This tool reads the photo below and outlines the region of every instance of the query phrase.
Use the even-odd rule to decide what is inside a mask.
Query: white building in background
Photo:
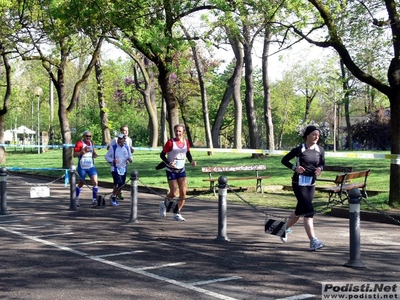
[[[20,126],[20,127],[13,129],[4,131],[4,142],[7,144],[23,144],[27,145],[29,144],[33,144],[35,140],[34,135],[36,135],[36,131],[32,130],[25,126]]]

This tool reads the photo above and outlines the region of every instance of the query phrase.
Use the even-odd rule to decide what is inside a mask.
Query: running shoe
[[[97,199],[93,199],[92,202],[92,206],[97,206],[98,204]]]
[[[323,242],[319,241],[317,238],[313,238],[310,243],[310,251],[314,251],[321,248],[325,246]]]
[[[181,214],[174,214],[173,220],[178,221],[185,221],[185,218],[182,217]]]
[[[285,237],[281,237],[281,241],[284,243],[286,243],[288,238],[288,234],[292,233],[292,229],[291,228],[287,228],[286,230],[286,234]]]

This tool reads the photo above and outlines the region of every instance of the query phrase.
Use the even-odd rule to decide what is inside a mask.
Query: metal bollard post
[[[131,197],[130,213],[130,217],[128,221],[128,223],[130,222],[139,223],[139,221],[137,219],[137,206],[138,200],[137,202],[138,186],[138,172],[137,170],[133,170],[131,173],[131,192],[130,199]]]
[[[3,168],[0,168],[0,194],[1,206],[0,215],[6,215],[10,213],[7,210],[7,170],[5,167],[1,167]]]
[[[349,207],[350,245],[350,258],[347,263],[343,265],[347,267],[360,268],[365,268],[365,265],[361,262],[360,243],[360,209],[361,193],[358,189],[354,188],[348,192],[349,200],[350,207]]]
[[[218,180],[218,235],[216,239],[216,240],[223,241],[229,241],[228,237],[227,236],[227,178],[224,176],[220,176]]]
[[[70,206],[69,210],[75,211],[77,210],[76,199],[76,175],[75,170],[76,172],[76,167],[72,165],[68,172],[70,185]]]

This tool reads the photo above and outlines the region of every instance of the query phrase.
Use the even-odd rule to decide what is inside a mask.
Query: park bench
[[[246,180],[256,180],[256,191],[261,190],[259,191],[263,193],[262,179],[270,178],[270,176],[260,176],[258,171],[266,170],[266,165],[250,165],[246,166],[242,165],[243,166],[216,166],[202,167],[202,173],[208,173],[209,177],[208,179],[204,179],[202,180],[210,182],[210,191],[213,191],[214,195],[216,195],[216,187],[215,183],[218,182],[218,178],[214,178],[211,176],[215,173],[222,173],[235,172],[247,172],[254,171],[254,176],[249,176],[227,177],[228,183],[229,181]]]
[[[342,174],[353,172],[353,167],[337,166],[325,166],[322,173],[322,177],[317,177],[316,180],[318,181],[335,183],[336,178],[335,178],[333,174],[332,173],[332,177],[328,178],[328,177],[331,173],[335,172],[335,176],[337,173]],[[327,171],[328,173],[328,174],[326,173]]]
[[[329,187],[321,188],[319,191],[328,193],[329,196],[328,201],[328,205],[337,201],[343,204],[345,200],[349,200],[348,191],[354,188],[361,189],[361,193],[364,198],[368,197],[366,189],[367,187],[367,179],[370,173],[370,170],[364,170],[362,171],[352,172],[341,174],[336,175],[334,183],[336,185]],[[336,200],[337,197],[340,200]]]

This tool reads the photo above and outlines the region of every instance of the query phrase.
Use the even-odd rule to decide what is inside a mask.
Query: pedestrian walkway
[[[41,183],[30,178],[11,177],[7,183],[7,206],[9,214],[0,216],[0,222],[2,279],[0,283],[0,298],[13,299],[189,299],[321,299],[321,283],[341,281],[356,282],[398,281],[400,276],[397,264],[399,260],[400,226],[361,221],[361,260],[366,268],[349,268],[343,266],[349,259],[349,220],[325,215],[315,215],[315,226],[317,235],[327,246],[314,252],[309,251],[309,243],[300,221],[294,228],[286,243],[282,243],[279,237],[264,233],[264,214],[247,205],[230,203],[228,197],[226,241],[218,238],[218,202],[196,198],[189,199],[182,212],[186,222],[173,222],[171,212],[163,219],[159,214],[160,195],[140,192],[138,196],[138,222],[130,222],[130,207],[129,192],[124,192],[125,200],[119,202],[120,206],[91,207],[91,189],[84,188],[80,198],[80,207],[75,211],[70,210],[69,187],[61,183],[52,184],[50,197],[30,199],[28,179],[33,184]],[[261,208],[275,215],[287,216],[289,211]],[[110,189],[100,187],[100,193],[107,193]]]

